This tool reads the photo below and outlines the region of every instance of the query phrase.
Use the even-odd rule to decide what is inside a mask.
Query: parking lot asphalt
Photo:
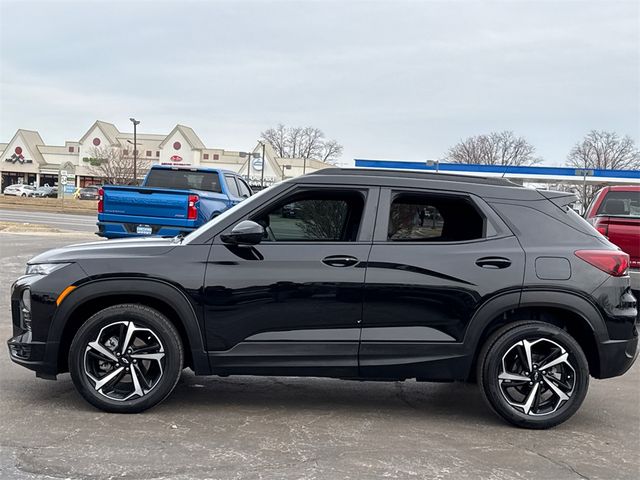
[[[33,373],[10,362],[6,351],[0,357],[0,478],[181,479],[365,479],[382,478],[415,479],[640,479],[640,366],[638,362],[626,376],[600,381],[592,379],[589,394],[580,411],[567,423],[548,431],[527,431],[508,426],[495,417],[483,403],[475,385],[455,383],[443,384],[407,382],[353,382],[329,379],[256,377],[197,377],[186,371],[172,396],[154,410],[135,415],[106,414],[91,407],[75,392],[68,374],[60,375],[56,382],[36,379]],[[10,337],[9,294],[11,282],[23,272],[28,258],[48,248],[95,239],[95,235],[19,235],[0,232],[0,339]]]

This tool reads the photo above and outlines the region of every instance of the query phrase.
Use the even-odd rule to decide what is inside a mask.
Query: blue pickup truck
[[[174,236],[192,231],[226,210],[252,195],[251,189],[244,179],[233,172],[210,168],[193,168],[156,165],[152,167],[140,186],[126,186],[106,185],[99,191],[98,212],[98,235],[109,238],[117,238],[150,235],[165,236]]]

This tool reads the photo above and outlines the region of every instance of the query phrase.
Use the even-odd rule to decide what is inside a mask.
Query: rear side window
[[[152,169],[148,174],[145,186],[149,187],[188,190],[193,189],[218,193],[222,192],[217,172],[207,172],[176,169]]]
[[[388,233],[388,240],[392,241],[417,242],[452,242],[478,239],[484,237],[484,218],[475,207],[468,198],[452,196],[406,193],[400,193],[393,198],[390,210]]]
[[[225,178],[228,190],[231,196],[236,197],[240,197],[237,184],[236,185],[235,177],[231,175],[225,175]]]
[[[596,215],[602,215],[640,218],[640,192],[626,191],[609,191],[598,209]]]

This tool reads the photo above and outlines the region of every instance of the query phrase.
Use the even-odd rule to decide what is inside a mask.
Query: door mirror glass
[[[221,240],[225,243],[233,245],[255,245],[260,243],[264,234],[264,228],[256,222],[249,220],[244,220],[235,225],[229,234],[221,235]]]

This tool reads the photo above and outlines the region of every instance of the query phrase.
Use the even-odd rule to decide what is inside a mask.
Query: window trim
[[[236,176],[236,183],[237,181],[239,191],[241,190],[240,188],[240,184],[242,184],[246,187],[249,192],[249,197],[245,197],[241,195],[240,199],[241,198],[248,198],[253,195],[253,191],[248,183],[238,176]]]
[[[229,196],[231,196],[236,199],[242,198],[240,195],[239,188],[236,181],[236,176],[232,174],[228,173],[224,173],[224,177],[228,192],[227,192]],[[232,182],[235,187],[237,193],[232,192],[229,187]]]
[[[470,244],[488,241],[513,235],[502,221],[497,220],[495,213],[483,200],[471,193],[465,192],[426,189],[416,188],[403,188],[383,187],[380,193],[378,215],[373,240],[374,244],[405,246],[422,245],[447,245]],[[392,201],[398,196],[403,194],[414,195],[444,196],[462,198],[471,203],[483,220],[483,236],[477,239],[454,241],[394,241],[388,239],[389,218]]]
[[[316,240],[304,241],[295,241],[291,240],[271,242],[265,242],[265,245],[312,245],[316,244],[329,245],[339,245],[372,244],[380,191],[380,187],[374,186],[352,185],[343,185],[337,186],[322,184],[296,184],[293,188],[289,188],[280,193],[256,210],[248,212],[240,217],[236,218],[214,236],[214,244],[224,243],[219,239],[221,235],[229,232],[239,221],[255,218],[273,208],[278,204],[284,204],[290,196],[298,195],[302,192],[323,190],[336,191],[342,190],[359,192],[363,195],[364,205],[358,232],[355,241],[320,241]]]

